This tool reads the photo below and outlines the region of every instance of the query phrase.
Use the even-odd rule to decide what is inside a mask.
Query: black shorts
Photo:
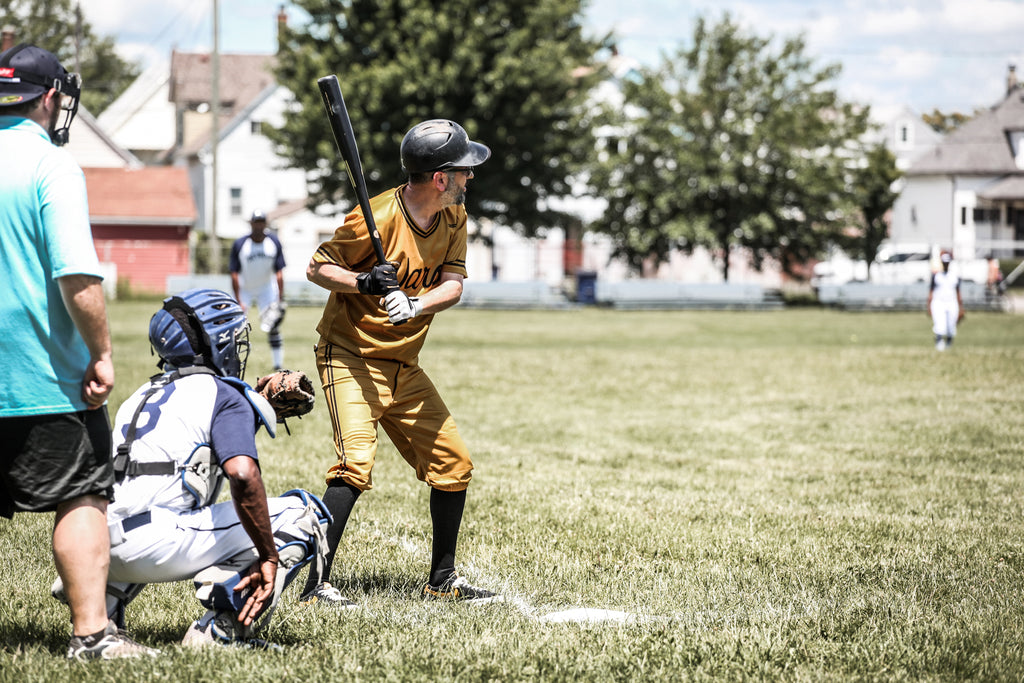
[[[113,492],[114,476],[111,454],[111,437],[108,410],[104,406],[96,410],[59,414],[0,418],[0,517],[12,518],[15,512],[46,512],[55,510],[60,503],[87,495],[98,495],[110,500]]]

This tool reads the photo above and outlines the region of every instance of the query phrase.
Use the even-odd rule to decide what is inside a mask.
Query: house
[[[151,65],[112,103],[97,118],[99,125],[116,144],[132,153],[138,160],[147,165],[160,165],[175,142],[175,107],[169,96],[170,86],[170,65],[164,60]]]
[[[117,283],[135,292],[165,294],[168,276],[185,275],[191,273],[189,235],[196,218],[196,212],[185,168],[162,166],[158,167],[84,168],[94,242],[100,262],[115,264]]]
[[[905,172],[909,169],[914,159],[941,142],[943,136],[925,123],[920,114],[905,105],[892,112],[887,112],[881,117],[883,121],[880,130],[881,140],[896,158],[896,165],[898,169]]]
[[[892,243],[924,243],[939,248],[952,248],[957,259],[964,260],[989,256],[1008,257],[1024,252],[1024,91],[1018,82],[1012,65],[1008,71],[1006,95],[1002,101],[975,116],[928,151],[915,157],[905,173],[906,184],[894,207],[891,234]]]
[[[104,272],[104,289],[108,296],[114,297],[119,284],[137,292],[165,293],[166,276],[190,273],[189,233],[197,217],[185,169],[166,167],[147,167],[138,158],[115,142],[88,111],[80,108],[72,127],[67,149],[82,169],[85,176],[94,244]]]

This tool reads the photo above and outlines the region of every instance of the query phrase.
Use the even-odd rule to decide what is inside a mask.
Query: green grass
[[[846,313],[810,308],[777,312],[450,311],[438,317],[421,359],[453,411],[476,463],[459,549],[459,565],[473,581],[504,591],[510,602],[484,608],[423,603],[413,595],[426,575],[429,548],[428,491],[385,439],[374,474],[375,489],[360,498],[334,566],[337,585],[364,607],[342,615],[298,606],[287,593],[267,636],[284,647],[283,653],[218,650],[193,655],[175,644],[199,610],[188,582],[148,587],[129,609],[129,627],[140,640],[165,651],[156,662],[67,663],[62,657],[69,629],[66,609],[47,595],[54,573],[48,545],[51,515],[22,515],[0,525],[0,680],[345,681],[634,680],[1020,680],[1024,675],[1024,467],[1024,316],[970,313],[952,350],[935,353],[926,313]],[[322,494],[324,472],[333,460],[329,420],[320,402],[310,417],[290,422],[292,436],[259,437],[269,493],[300,486]],[[113,409],[156,368],[144,335],[154,303],[116,303],[110,308],[118,376]],[[291,308],[285,323],[287,364],[315,375],[313,348],[318,309]],[[548,624],[535,617],[574,606],[618,610],[638,616],[631,624]],[[266,339],[256,332],[249,380],[270,369]]]

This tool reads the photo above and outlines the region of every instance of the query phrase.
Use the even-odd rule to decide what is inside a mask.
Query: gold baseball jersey
[[[412,298],[436,286],[445,271],[467,276],[465,265],[467,246],[467,213],[461,204],[440,210],[430,226],[418,226],[408,212],[403,199],[404,184],[370,199],[370,206],[387,260],[397,264],[399,286]],[[333,292],[330,296],[316,330],[326,340],[360,357],[415,363],[433,316],[424,313],[398,326],[391,324],[379,296]],[[367,272],[377,263],[362,209],[357,207],[336,231],[332,239],[321,244],[313,256],[314,262],[334,264],[351,271]]]

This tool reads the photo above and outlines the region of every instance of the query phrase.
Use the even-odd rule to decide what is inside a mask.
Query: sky
[[[997,103],[1005,96],[1008,65],[1020,65],[1020,78],[1024,83],[1024,0],[585,0],[584,27],[590,38],[614,33],[620,54],[651,68],[689,44],[695,18],[702,15],[715,23],[726,12],[748,32],[763,38],[804,37],[807,55],[819,66],[838,63],[843,68],[835,85],[845,100],[868,104],[880,120],[906,106],[921,114],[934,111],[970,113]],[[171,49],[205,51],[213,49],[213,0],[80,0],[83,14],[97,34],[115,37],[121,57],[144,64],[169,57]],[[271,53],[276,49],[276,16],[282,4],[289,11],[284,0],[218,0],[220,52]]]

